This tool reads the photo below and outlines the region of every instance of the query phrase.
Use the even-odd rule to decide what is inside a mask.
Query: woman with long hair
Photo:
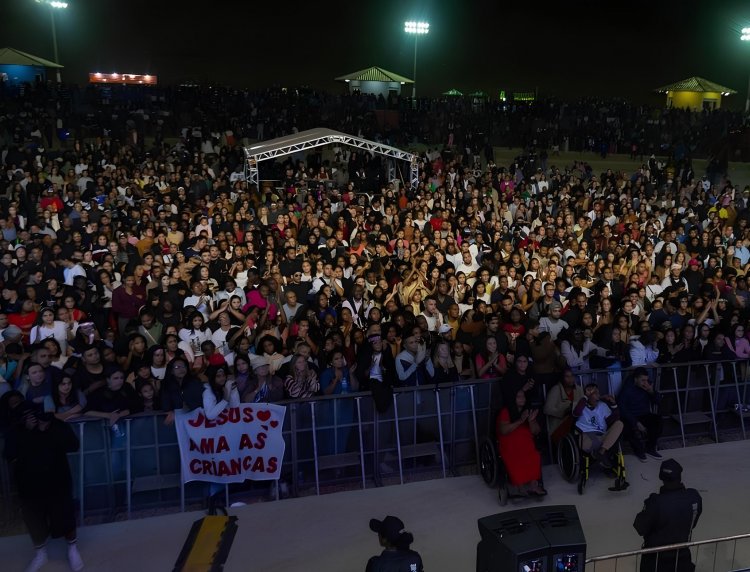
[[[492,379],[504,375],[507,370],[507,361],[504,355],[498,351],[498,343],[495,337],[490,335],[486,337],[483,347],[476,353],[475,360],[475,366],[478,379]]]
[[[176,356],[168,364],[162,384],[162,408],[168,414],[164,424],[170,424],[174,422],[174,411],[184,409],[191,411],[202,406],[203,384],[190,373],[190,364],[184,356]]]
[[[234,355],[233,366],[234,379],[240,395],[244,395],[250,382],[252,375],[252,371],[250,359],[246,353],[238,353]]]
[[[736,359],[747,359],[750,355],[750,343],[745,336],[745,329],[743,325],[739,323],[736,323],[730,329],[730,334],[725,337],[725,342],[728,347],[736,357]]]
[[[204,413],[207,419],[215,419],[225,409],[229,407],[238,407],[240,403],[240,396],[234,380],[230,378],[228,365],[223,364],[218,366],[214,365],[209,366],[206,370],[207,382],[203,384],[202,401]]]
[[[452,358],[461,380],[476,379],[476,371],[474,367],[474,362],[462,343],[458,341],[454,341],[452,344]]]
[[[537,409],[530,409],[527,405],[527,399],[524,391],[520,388],[515,394],[508,405],[501,410],[497,420],[497,432],[498,448],[506,464],[509,476],[510,485],[516,489],[520,496],[543,496],[548,494],[541,484],[541,458],[534,441],[535,436],[541,432],[541,428],[537,420],[539,413]]]
[[[290,368],[289,373],[284,381],[284,385],[286,394],[289,398],[294,399],[307,398],[315,396],[320,390],[320,385],[317,374],[309,365],[307,358],[303,355],[295,354],[289,362]]]
[[[201,347],[203,342],[211,340],[211,332],[206,325],[204,316],[201,312],[195,311],[186,318],[183,328],[179,330],[178,335],[181,341],[180,346],[191,361],[193,370],[198,371],[202,370],[204,365],[203,354]]]
[[[436,385],[443,383],[454,383],[460,381],[461,377],[451,352],[451,344],[447,342],[442,341],[434,345],[432,359],[435,373],[433,379]]]
[[[51,394],[45,398],[44,405],[44,412],[53,413],[58,420],[65,421],[68,419],[82,414],[87,404],[87,400],[83,393],[77,387],[70,374],[64,374],[53,381]]]
[[[73,339],[74,335],[72,330],[63,322],[55,319],[55,312],[50,308],[44,308],[39,314],[36,325],[32,327],[30,337],[31,343],[35,344],[39,343],[48,338],[54,338],[60,345],[63,354],[67,355],[68,342]]]
[[[128,352],[125,356],[120,355],[117,359],[120,366],[125,372],[133,371],[138,368],[141,363],[146,363],[147,355],[146,356],[147,346],[146,338],[140,334],[133,334],[130,338],[128,344]]]
[[[159,391],[161,383],[164,380],[168,363],[166,351],[163,345],[155,345],[148,349],[146,359],[146,364],[150,367],[151,376],[156,382],[156,390]]]

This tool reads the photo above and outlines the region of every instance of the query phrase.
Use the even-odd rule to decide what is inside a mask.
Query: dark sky
[[[158,74],[162,84],[191,79],[252,87],[310,85],[331,90],[343,90],[333,77],[374,65],[411,77],[414,41],[402,31],[405,19],[423,19],[431,22],[430,34],[419,39],[418,64],[419,93],[432,95],[454,87],[464,91],[532,90],[569,97],[580,95],[619,95],[647,101],[653,88],[697,74],[739,91],[730,101],[736,107],[743,106],[750,69],[750,44],[739,41],[739,30],[750,23],[750,2],[738,0],[598,0],[558,0],[552,3],[528,0],[367,0],[288,2],[257,0],[216,0],[209,2],[162,0],[69,0],[69,9],[55,12],[61,63],[65,64],[64,79],[84,83],[89,71]],[[53,59],[49,9],[30,0],[0,0],[0,43]]]

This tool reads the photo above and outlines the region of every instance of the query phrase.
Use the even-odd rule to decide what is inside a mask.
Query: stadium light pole
[[[750,41],[750,27],[746,27],[741,30],[741,34],[740,39],[743,41]],[[750,77],[749,75],[748,86],[748,91],[746,99],[746,104],[745,111],[746,113],[750,112]]]
[[[413,34],[415,39],[414,46],[413,80],[412,99],[416,102],[416,79],[417,57],[417,49],[418,39],[420,35],[425,35],[429,33],[429,23],[420,21],[407,21],[404,25],[404,31],[408,34]]]
[[[54,53],[54,60],[56,64],[60,65],[59,58],[55,19],[55,10],[60,10],[68,8],[68,2],[53,0],[34,0],[38,3],[48,5],[50,10],[52,37]],[[56,77],[57,83],[61,83],[61,73],[60,68],[56,68]]]

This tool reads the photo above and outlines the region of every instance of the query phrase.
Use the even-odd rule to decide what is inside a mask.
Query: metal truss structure
[[[287,136],[263,142],[244,148],[246,159],[245,179],[259,190],[259,175],[258,164],[262,161],[330,144],[347,145],[363,150],[382,155],[388,158],[388,177],[389,181],[396,179],[396,159],[408,162],[410,166],[410,172],[409,183],[412,189],[418,186],[418,172],[417,155],[383,144],[367,140],[340,132],[323,128],[316,128]]]

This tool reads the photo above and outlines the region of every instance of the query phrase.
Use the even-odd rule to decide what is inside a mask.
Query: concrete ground
[[[368,530],[368,519],[393,514],[401,517],[415,537],[414,548],[422,554],[427,572],[470,571],[474,569],[479,517],[538,503],[524,500],[501,508],[495,491],[487,488],[477,475],[256,504],[230,510],[239,517],[239,529],[225,569],[229,572],[249,571],[280,572],[309,570],[332,572],[362,570],[369,556],[378,552],[377,537]],[[641,508],[643,499],[658,488],[658,460],[641,463],[631,456],[626,456],[630,489],[616,494],[607,490],[611,481],[595,472],[583,497],[578,495],[574,486],[562,480],[555,467],[545,467],[545,481],[550,494],[543,504],[576,504],[588,542],[588,557],[636,549],[640,546],[640,539],[632,528],[633,517]],[[747,493],[747,475],[750,469],[750,441],[740,441],[671,450],[667,453],[683,464],[685,483],[700,490],[704,500],[704,512],[693,538],[699,540],[749,532],[750,497]],[[100,572],[146,572],[171,570],[192,524],[203,513],[193,512],[81,528],[78,541],[88,570]],[[700,550],[698,570],[732,570],[750,566],[750,540],[737,545],[734,567],[731,563],[732,547],[723,546],[715,554],[710,547]],[[0,538],[3,572],[22,571],[31,553],[30,540],[25,536]],[[68,570],[63,544],[57,540],[50,545],[51,562],[43,570],[53,572]],[[621,572],[636,568],[621,561],[616,568]],[[598,564],[597,571],[615,570],[614,565]]]

